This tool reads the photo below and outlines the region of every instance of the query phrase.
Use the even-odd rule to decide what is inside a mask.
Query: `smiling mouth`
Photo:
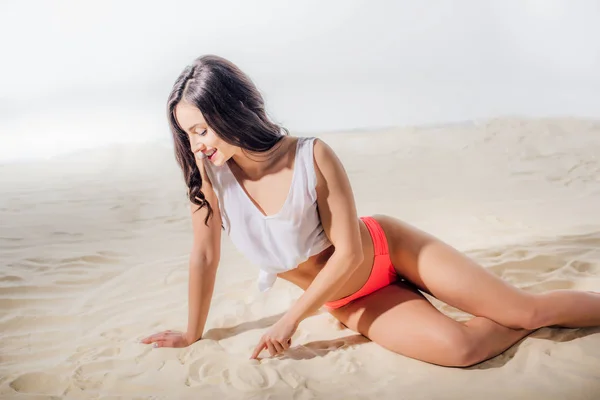
[[[206,153],[204,153],[200,152],[199,157],[203,159],[206,158],[211,159],[211,157],[218,151],[215,149],[210,152]]]

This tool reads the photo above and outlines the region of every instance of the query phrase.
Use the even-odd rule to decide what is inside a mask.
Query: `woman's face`
[[[207,124],[200,110],[196,107],[182,100],[175,108],[175,117],[180,127],[188,134],[191,150],[196,156],[199,159],[207,157],[210,162],[217,166],[221,166],[235,154],[237,153],[240,148],[223,141]]]

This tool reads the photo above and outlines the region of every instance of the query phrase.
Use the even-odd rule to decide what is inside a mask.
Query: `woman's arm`
[[[214,211],[206,226],[205,221],[208,211],[206,207],[199,209],[197,205],[190,203],[193,232],[193,240],[189,263],[188,302],[188,324],[186,333],[168,331],[162,332],[148,337],[142,340],[143,343],[153,343],[155,347],[181,347],[189,345],[202,337],[212,298],[217,268],[220,260],[221,244],[221,216],[217,197],[201,161],[197,162],[202,178],[202,192]]]
[[[334,252],[325,265],[304,293],[283,317],[297,324],[317,310],[327,301],[330,294],[341,287],[349,278],[352,272],[359,266],[363,259],[362,244],[360,234],[360,229],[354,197],[349,179],[341,162],[333,150],[323,141],[316,139],[314,146],[315,171],[317,178],[317,203],[322,224],[326,234],[334,246]]]
[[[209,224],[209,229],[196,228],[197,223],[204,225],[204,215],[193,215],[192,220],[200,220],[193,223],[194,230],[202,231],[198,234],[194,233],[194,243],[192,247],[189,264],[188,301],[188,325],[186,333],[186,337],[191,344],[202,337],[206,320],[209,310],[212,298],[217,268],[219,263],[220,247],[220,218],[211,217]],[[203,209],[194,214],[205,214]],[[218,225],[218,229],[211,229],[214,224]],[[192,205],[192,210],[198,209],[196,205]],[[205,235],[204,230],[210,231]],[[211,201],[211,205],[216,204]],[[201,245],[204,240],[205,245]]]
[[[202,190],[206,199],[214,211],[206,227],[205,220],[208,213],[206,206],[199,210],[196,204],[190,205],[192,215],[193,241],[189,264],[188,305],[188,326],[186,335],[191,344],[201,338],[212,298],[217,268],[220,260],[221,242],[221,218],[218,200],[211,183],[207,175],[202,161],[197,162],[203,182]]]
[[[341,162],[331,148],[325,143],[317,139],[314,144],[314,154],[315,170],[317,178],[317,203],[322,224],[325,232],[335,248],[334,252],[308,288],[281,319],[261,338],[251,357],[256,358],[263,349],[267,348],[272,356],[289,348],[291,343],[290,339],[299,323],[323,305],[328,299],[329,295],[343,285],[363,260],[362,244],[360,234],[360,228],[354,198],[348,176]]]

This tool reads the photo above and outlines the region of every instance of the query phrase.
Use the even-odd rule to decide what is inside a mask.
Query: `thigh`
[[[364,297],[358,299],[341,308],[330,311],[332,315],[349,328],[363,335],[385,348],[408,357],[439,365],[457,365],[463,357],[469,350],[469,340],[464,325],[450,318],[439,311],[417,290],[403,282],[396,282]]]
[[[486,317],[506,326],[517,327],[533,313],[535,296],[509,284],[465,255],[434,237],[397,219],[387,216],[375,216],[387,236],[391,261],[399,274],[425,292],[450,305],[473,315]]]

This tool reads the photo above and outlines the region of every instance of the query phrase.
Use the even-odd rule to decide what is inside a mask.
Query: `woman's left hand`
[[[286,350],[291,346],[291,338],[297,328],[297,323],[293,323],[283,318],[278,321],[262,336],[251,357],[251,359],[256,359],[263,349],[268,349],[271,356],[283,353]]]

